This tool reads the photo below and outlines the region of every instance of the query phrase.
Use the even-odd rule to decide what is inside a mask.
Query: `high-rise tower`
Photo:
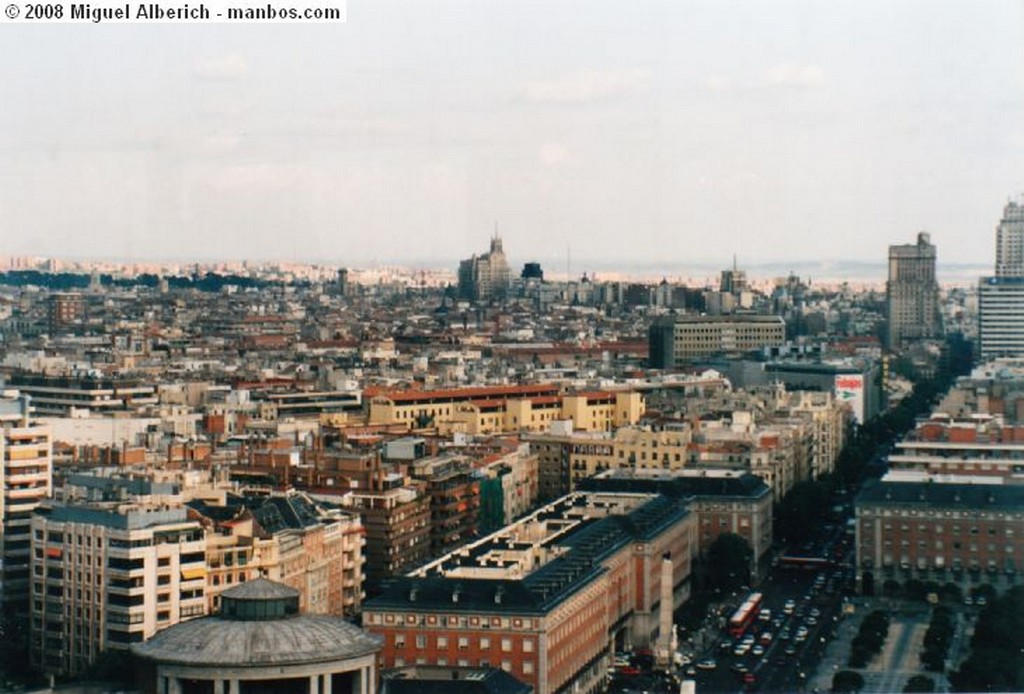
[[[982,359],[1024,356],[1024,195],[1021,200],[1008,202],[996,230],[996,253],[995,276],[982,277],[979,284],[979,352]]]
[[[887,286],[887,316],[888,322],[887,345],[890,350],[897,350],[914,340],[938,337],[940,332],[938,304],[938,287],[936,279],[936,247],[931,243],[929,233],[920,232],[916,244],[894,245],[889,247],[889,265]]]
[[[480,256],[475,255],[468,259],[461,261],[459,269],[458,280],[459,295],[463,298],[478,301],[482,301],[494,298],[502,298],[506,296],[510,279],[510,270],[503,249],[501,238],[496,233],[491,239],[489,252]]]
[[[1000,277],[1024,277],[1024,196],[1020,203],[1011,200],[1005,207],[1002,219],[997,227],[995,276]]]

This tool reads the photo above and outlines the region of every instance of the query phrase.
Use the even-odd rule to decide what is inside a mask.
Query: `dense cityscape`
[[[888,248],[888,276],[873,285],[750,277],[736,262],[705,284],[547,277],[539,261],[511,267],[501,237],[450,270],[363,269],[292,264],[136,265],[9,257],[0,279],[1,477],[2,686],[18,691],[263,692],[449,692],[814,691],[1013,691],[1021,688],[1019,619],[1024,611],[1024,205],[1013,199],[994,217],[995,271],[970,286],[939,286],[936,248],[927,232]]]

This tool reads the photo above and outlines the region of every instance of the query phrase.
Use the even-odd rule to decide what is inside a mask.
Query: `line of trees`
[[[950,674],[949,678],[954,690],[963,692],[1000,691],[1024,691],[1024,631],[1021,627],[1024,622],[1024,586],[1014,586],[1001,597],[995,599],[980,613],[971,642],[971,655],[961,665],[959,670]]]
[[[850,667],[863,668],[873,657],[881,652],[888,634],[890,625],[890,619],[888,614],[880,610],[875,610],[865,616],[861,623],[858,634],[853,640],[851,646],[851,653],[848,663]]]
[[[47,273],[34,270],[13,270],[0,273],[0,284],[10,286],[38,286],[54,291],[65,291],[82,290],[89,287],[91,280],[90,275],[78,273]],[[179,289],[193,289],[205,292],[219,292],[225,286],[233,285],[243,289],[255,288],[260,289],[276,286],[284,286],[285,282],[234,275],[222,275],[215,273],[207,273],[200,276],[170,276],[165,278],[170,288]],[[134,287],[157,288],[161,277],[153,274],[145,273],[131,278],[116,278],[109,274],[100,274],[99,281],[101,286],[127,288]],[[307,280],[297,280],[288,284],[297,287],[308,287],[312,284]]]
[[[955,626],[950,608],[940,605],[934,608],[929,626],[924,638],[924,649],[921,654],[921,661],[927,670],[933,672],[943,672],[945,668],[945,661],[951,641],[955,632]]]

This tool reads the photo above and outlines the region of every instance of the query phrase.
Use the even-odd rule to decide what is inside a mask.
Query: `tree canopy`
[[[729,592],[749,583],[751,562],[753,558],[753,551],[748,541],[740,535],[732,533],[723,533],[713,542],[708,551],[707,558],[710,580],[714,586]]]

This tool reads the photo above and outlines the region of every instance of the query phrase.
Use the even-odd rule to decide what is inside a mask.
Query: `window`
[[[437,636],[437,649],[448,649],[448,638],[445,636]]]
[[[530,675],[534,673],[534,664],[532,660],[524,660],[522,667],[522,671],[524,675]]]
[[[511,652],[512,648],[512,640],[508,638],[503,638],[501,642],[501,650],[504,652]]]
[[[421,634],[417,634],[415,638],[416,648],[418,649],[422,649],[426,648],[426,636]]]
[[[460,636],[458,639],[458,646],[459,650],[466,650],[469,646],[469,641],[468,637],[464,637]]]
[[[480,637],[480,650],[489,650],[491,645],[489,637]]]
[[[394,644],[395,648],[405,648],[405,635],[401,633],[397,633],[394,637]]]

